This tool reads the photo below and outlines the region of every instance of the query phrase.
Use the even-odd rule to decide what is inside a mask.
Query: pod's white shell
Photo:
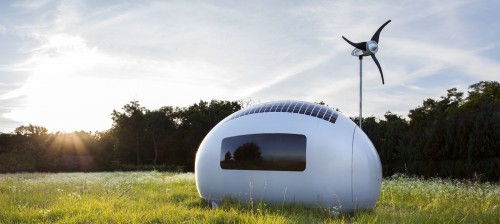
[[[225,196],[238,200],[243,203],[264,201],[270,203],[300,203],[315,207],[332,208],[341,208],[345,213],[358,209],[373,209],[380,194],[382,175],[380,159],[373,145],[364,132],[357,127],[350,119],[339,113],[320,105],[295,101],[278,101],[254,106],[237,112],[229,116],[213,128],[202,142],[197,152],[195,166],[196,183],[200,196],[206,200],[220,202]],[[221,168],[221,143],[224,138],[258,133],[277,133],[300,134],[306,136],[306,167],[304,171],[229,170]],[[289,109],[284,108],[274,111],[260,112],[255,109],[277,104],[312,105],[318,108],[329,111],[336,118],[329,120],[320,114],[310,115],[295,113]]]

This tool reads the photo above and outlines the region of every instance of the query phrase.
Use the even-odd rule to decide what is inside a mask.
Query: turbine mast
[[[359,128],[362,129],[362,62],[363,56],[359,56],[360,75],[359,84],[359,95],[360,99],[359,104],[359,118],[358,116],[359,122]]]
[[[360,93],[359,95],[360,99],[359,108],[359,124],[360,130],[362,127],[362,62],[363,56],[371,56],[373,60],[377,66],[381,75],[382,84],[385,84],[382,69],[378,60],[375,55],[378,51],[379,36],[382,30],[391,20],[388,21],[378,28],[378,29],[369,41],[363,42],[355,43],[349,40],[343,36],[342,37],[345,41],[355,48],[351,53],[352,56],[358,56],[360,63],[360,85],[359,89]]]

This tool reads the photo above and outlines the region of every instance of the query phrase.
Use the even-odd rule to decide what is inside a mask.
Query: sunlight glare
[[[31,75],[22,87],[11,94],[26,97],[24,108],[11,111],[6,116],[15,120],[26,121],[47,127],[51,131],[65,131],[97,129],[105,130],[110,127],[109,111],[101,111],[102,106],[96,100],[99,96],[95,89],[111,85],[105,80],[92,80],[82,74],[99,63],[113,62],[113,60],[99,53],[96,48],[88,48],[83,38],[63,34],[59,34],[48,38],[46,43],[36,50],[32,58],[19,66],[19,70],[27,70]]]
[[[115,109],[119,110],[133,99],[140,100],[142,105],[153,109],[168,105],[179,106],[187,106],[200,100],[222,99],[231,100],[237,100],[240,94],[233,92],[241,90],[224,90],[218,85],[224,81],[215,74],[223,74],[228,75],[226,71],[215,65],[203,61],[175,59],[170,61],[144,58],[125,55],[112,54],[102,51],[95,47],[89,47],[86,41],[81,37],[64,34],[58,34],[47,38],[45,43],[35,51],[30,59],[18,65],[17,70],[27,72],[31,75],[20,88],[6,94],[7,98],[23,97],[25,104],[20,108],[14,110],[4,115],[12,120],[27,122],[48,128],[49,132],[62,131],[69,132],[77,130],[94,131],[98,130],[103,131],[112,127],[111,112]]]

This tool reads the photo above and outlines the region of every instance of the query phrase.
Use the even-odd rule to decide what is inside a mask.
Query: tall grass
[[[477,222],[488,223],[500,223],[500,184],[465,182],[437,179],[427,180],[402,176],[396,176],[384,180],[379,201],[375,210],[332,217],[328,211],[318,208],[309,208],[299,205],[269,205],[263,202],[257,202],[251,205],[225,200],[218,209],[212,209],[198,196],[192,172],[183,174],[152,172],[116,172],[112,173],[0,174],[0,223],[348,223],[352,222],[367,223],[394,222],[401,223],[423,223],[428,222],[463,223]]]

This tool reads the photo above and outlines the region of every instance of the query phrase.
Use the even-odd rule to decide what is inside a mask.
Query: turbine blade
[[[380,72],[382,80],[382,83],[385,84],[384,82],[384,78],[382,70],[380,65],[375,55],[373,53],[371,56],[378,68]]]
[[[391,23],[391,20],[389,20],[383,24],[375,33],[371,39],[371,40],[377,42],[378,44],[379,40],[379,37],[382,30],[390,21]]]
[[[366,42],[354,43],[349,40],[343,36],[341,37],[347,42],[354,47],[363,51],[366,51]]]

